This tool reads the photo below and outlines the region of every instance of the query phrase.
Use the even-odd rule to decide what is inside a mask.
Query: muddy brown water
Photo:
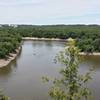
[[[56,77],[60,75],[59,74],[60,64],[55,64],[55,62],[54,60],[57,53],[62,50],[65,44],[64,42],[54,41],[35,41],[27,40],[29,41],[24,41],[22,45],[22,49],[20,53],[17,58],[13,61],[7,66],[1,69],[0,70],[0,89],[2,89],[6,95],[10,97],[10,100],[49,100],[48,93],[48,89],[51,85],[50,83],[48,84],[44,84],[42,81],[42,76]],[[84,60],[80,65],[80,71],[83,72],[87,71],[89,68],[90,67],[94,66],[95,68],[95,73],[93,76],[93,80],[89,83],[89,87],[90,87],[93,93],[94,100],[99,100],[100,96],[100,56],[83,56]]]

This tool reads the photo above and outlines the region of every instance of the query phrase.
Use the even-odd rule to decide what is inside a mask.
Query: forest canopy
[[[76,44],[80,49],[83,52],[91,53],[94,52],[100,52],[100,25],[37,25],[39,26],[35,25],[0,25],[0,58],[5,58],[7,54],[8,56],[9,54],[10,53],[15,51],[15,50],[19,45],[21,41],[21,37],[30,37],[47,38],[56,38],[65,39],[72,38],[76,40]]]
[[[14,33],[10,33],[6,28],[0,28],[0,59],[3,58],[7,58],[7,55],[8,57],[10,53],[13,53],[17,51],[15,50],[19,47],[21,40],[21,36],[20,35],[13,32]]]

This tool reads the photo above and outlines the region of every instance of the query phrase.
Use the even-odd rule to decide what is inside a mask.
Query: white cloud
[[[97,18],[99,18],[100,16],[98,16],[100,9],[100,1],[98,0],[0,0],[0,23],[17,23],[22,24],[20,23],[29,24],[58,24],[62,23],[66,24],[75,23],[97,23],[97,25],[99,21],[100,24],[100,20]],[[96,20],[98,19],[98,21]]]

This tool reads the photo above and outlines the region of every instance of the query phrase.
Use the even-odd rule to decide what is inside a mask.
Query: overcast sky
[[[0,24],[33,24],[37,25],[46,24],[100,24],[100,0],[0,0]]]

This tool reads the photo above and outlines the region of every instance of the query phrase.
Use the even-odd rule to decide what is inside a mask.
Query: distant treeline
[[[80,51],[89,52],[100,52],[100,25],[44,25],[40,26],[32,25],[10,25],[12,26],[6,25],[1,25],[0,30],[0,48],[2,48],[2,45],[6,43],[6,42],[9,43],[8,41],[10,41],[10,44],[14,44],[14,42],[18,43],[20,42],[20,38],[19,38],[20,36],[25,37],[34,37],[43,38],[41,37],[46,38],[53,38],[68,39],[70,37],[77,40],[76,45],[82,50]],[[1,49],[0,49],[0,52],[5,51]],[[2,38],[6,37],[5,38],[5,39]],[[10,37],[11,39],[11,40],[9,39]],[[15,46],[18,44],[14,45]],[[1,54],[3,53],[0,53],[0,55]],[[6,36],[3,36],[4,35]],[[16,41],[13,41],[14,40]]]

